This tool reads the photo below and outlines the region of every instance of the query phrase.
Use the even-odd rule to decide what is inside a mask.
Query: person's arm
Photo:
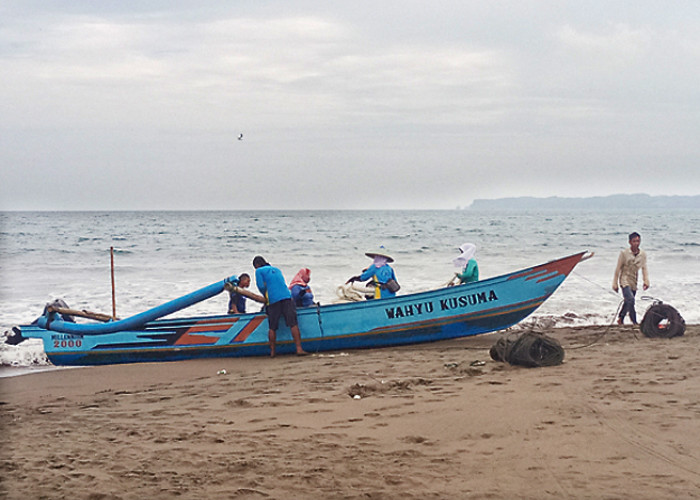
[[[642,265],[643,285],[643,289],[646,290],[648,289],[650,285],[648,273],[646,252],[643,254]]]
[[[255,275],[256,285],[259,291],[262,296],[265,296],[267,291],[265,281],[265,277],[264,279],[262,268],[256,270]]]
[[[617,293],[619,289],[619,280],[624,260],[624,257],[621,251],[618,258],[617,265],[615,271],[612,285],[612,289]]]
[[[461,272],[455,272],[455,276],[459,279],[459,284],[462,284],[466,282],[467,280],[467,267],[465,267],[464,271],[460,273]]]
[[[459,279],[461,284],[463,284],[474,281],[478,281],[478,267],[476,267],[476,260],[470,259],[464,269],[462,273],[454,273]],[[476,277],[474,275],[476,271]]]
[[[309,287],[306,287],[304,295],[301,298],[303,307],[308,307],[314,304],[314,299],[313,294]]]
[[[467,268],[465,273],[468,278],[469,282],[475,282],[479,280],[479,273],[477,261],[471,258],[468,262]]]
[[[301,286],[297,284],[296,284],[292,286],[291,291],[292,300],[296,305],[300,305],[301,303],[301,296],[303,295],[302,290],[303,290]]]
[[[364,281],[369,279],[373,277],[377,272],[377,268],[373,265],[370,265],[367,269],[363,271],[359,278],[360,281]]]

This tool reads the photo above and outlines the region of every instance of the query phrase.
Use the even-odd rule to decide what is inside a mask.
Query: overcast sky
[[[468,206],[474,199],[516,196],[591,196],[625,193],[700,195],[700,1],[593,0],[589,1],[363,1],[341,2],[259,1],[0,1],[0,209],[242,209],[451,208]]]

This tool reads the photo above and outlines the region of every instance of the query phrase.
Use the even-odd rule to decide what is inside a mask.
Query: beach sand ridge
[[[1,380],[0,497],[10,499],[47,498],[106,500],[186,498],[289,499],[563,498],[652,499],[700,498],[700,326],[690,325],[682,338],[646,339],[633,326],[556,328],[545,332],[561,341],[567,355],[560,367],[522,368],[490,360],[488,351],[498,334],[423,345],[296,357],[197,360],[184,362],[123,365],[57,370]]]

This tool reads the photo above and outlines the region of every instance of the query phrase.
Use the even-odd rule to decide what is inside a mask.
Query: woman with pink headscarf
[[[314,299],[313,294],[308,284],[310,280],[310,269],[302,267],[294,277],[290,283],[289,288],[291,291],[293,303],[298,307],[306,307],[314,305]]]

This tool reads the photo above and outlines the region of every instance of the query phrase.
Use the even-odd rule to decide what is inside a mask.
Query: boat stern
[[[9,345],[17,345],[27,340],[22,334],[21,327],[15,326],[9,331],[5,332],[5,343]]]

